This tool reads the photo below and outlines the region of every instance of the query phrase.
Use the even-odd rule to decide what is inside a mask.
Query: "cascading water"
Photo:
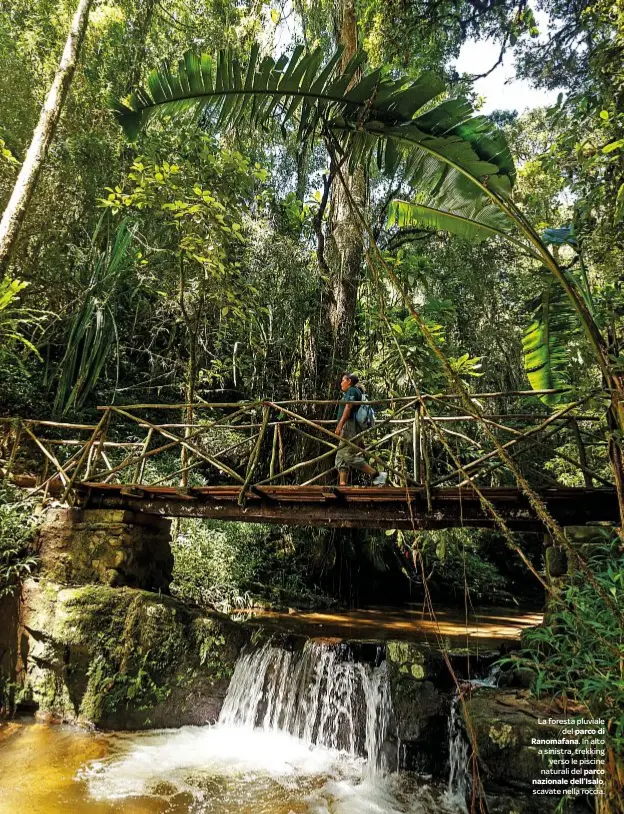
[[[262,648],[243,654],[238,660],[219,720],[221,725],[286,732],[311,744],[345,752],[352,756],[365,755],[369,769],[375,771],[383,768],[382,750],[391,714],[390,691],[385,661],[377,667],[351,660],[343,648],[308,641],[302,652],[291,652],[266,644]]]
[[[451,705],[448,728],[449,750],[449,775],[447,791],[447,798],[450,803],[464,808],[467,795],[471,787],[472,778],[471,774],[470,747],[462,722],[460,711],[461,696],[457,693],[453,699]],[[501,667],[495,666],[485,678],[479,679],[473,679],[468,683],[471,688],[497,686]]]
[[[466,795],[469,789],[469,744],[466,738],[461,722],[461,717],[459,711],[460,698],[458,694],[452,701],[448,725],[449,743],[449,776],[447,793],[449,800],[458,805],[465,806]]]
[[[76,779],[86,785],[90,800],[115,804],[115,812],[168,811],[172,814],[295,814],[450,814],[458,809],[439,792],[403,772],[396,772],[397,756],[391,755],[385,767],[392,714],[387,662],[376,665],[355,661],[348,646],[308,641],[302,651],[295,652],[267,644],[240,655],[217,724],[116,736],[110,756],[90,762],[81,769]],[[132,808],[131,798],[157,802],[157,808]]]

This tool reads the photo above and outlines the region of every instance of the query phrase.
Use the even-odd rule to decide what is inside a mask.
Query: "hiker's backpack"
[[[355,420],[358,426],[362,429],[371,429],[375,424],[375,414],[373,408],[368,402],[367,396],[363,392],[360,404],[355,415]]]

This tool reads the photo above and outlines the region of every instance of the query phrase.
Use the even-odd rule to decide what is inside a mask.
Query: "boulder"
[[[538,723],[539,717],[547,719],[552,716],[546,705],[531,698],[528,691],[493,688],[481,688],[466,699],[465,708],[462,712],[465,721],[467,716],[474,733],[481,766],[483,770],[482,780],[486,788],[494,786],[531,791],[533,778],[540,777],[540,770],[547,765],[538,753],[540,747],[531,744],[531,738],[541,739],[559,736],[559,727]]]
[[[103,585],[66,587],[50,580],[29,580],[23,586],[21,616],[21,671],[18,675],[22,699],[36,706],[39,715],[62,721],[89,724],[108,729],[134,729],[203,724],[218,717],[237,656],[248,635],[246,629],[223,616],[186,605],[170,597],[130,588],[113,588]]]
[[[403,768],[439,775],[443,773],[448,758],[448,729],[447,720],[450,696],[440,686],[440,679],[445,677],[445,667],[443,654],[424,643],[414,643],[398,641],[387,642],[386,657],[388,666],[396,736],[401,746],[400,759]]]

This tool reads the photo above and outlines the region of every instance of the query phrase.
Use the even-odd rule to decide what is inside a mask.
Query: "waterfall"
[[[470,783],[469,750],[469,745],[464,733],[459,709],[460,697],[456,695],[451,705],[448,728],[449,744],[449,761],[450,765],[447,796],[452,802],[464,806]]]
[[[448,727],[449,755],[449,776],[447,790],[447,799],[451,802],[464,808],[466,797],[471,787],[472,780],[470,762],[470,746],[465,733],[460,712],[460,697],[458,692],[453,699],[451,705]],[[492,687],[497,686],[501,668],[495,664],[485,678],[473,679],[466,683],[472,688],[479,687]]]
[[[383,769],[383,746],[391,714],[391,702],[386,662],[377,667],[353,661],[347,647],[308,641],[302,652],[292,652],[267,644],[258,649],[245,652],[239,656],[218,723],[231,726],[287,732],[309,743],[346,752],[352,756],[364,755],[371,770],[375,771]]]

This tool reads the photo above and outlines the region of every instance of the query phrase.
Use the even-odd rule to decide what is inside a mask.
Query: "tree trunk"
[[[363,239],[361,230],[342,185],[336,182],[333,186],[330,200],[328,226],[325,247],[325,258],[330,273],[321,315],[321,336],[324,340],[319,359],[319,396],[327,397],[334,393],[341,372],[349,367],[360,274],[363,256]],[[336,22],[338,39],[344,48],[342,66],[346,65],[358,49],[357,26],[354,0],[342,0],[339,18]],[[366,205],[367,185],[364,171],[358,168],[352,175],[344,164],[340,169],[352,196],[360,208],[364,209]]]
[[[135,17],[135,32],[134,43],[132,47],[131,67],[129,73],[126,88],[128,94],[132,92],[139,85],[147,51],[148,38],[150,33],[157,0],[145,0],[145,3],[140,3],[137,9]]]
[[[45,101],[39,120],[9,201],[0,222],[0,279],[6,272],[9,260],[37,183],[38,178],[53,138],[74,73],[86,32],[89,12],[94,0],[79,0],[58,69]]]

